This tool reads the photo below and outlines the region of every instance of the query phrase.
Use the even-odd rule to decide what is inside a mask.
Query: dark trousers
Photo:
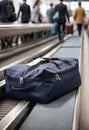
[[[5,49],[6,47],[5,39],[3,38],[1,38],[1,49]]]
[[[58,29],[59,41],[62,41],[64,39],[65,31],[65,23],[58,23]]]
[[[21,36],[21,40],[23,44],[24,43],[30,41],[30,34],[25,34]],[[21,23],[29,24],[27,23],[29,23],[28,19],[27,21],[22,20]]]
[[[6,38],[1,38],[1,49],[3,49],[13,46],[11,45],[12,43],[13,37],[9,38],[11,37],[4,37]]]
[[[77,24],[78,35],[81,36],[82,28],[82,24]]]

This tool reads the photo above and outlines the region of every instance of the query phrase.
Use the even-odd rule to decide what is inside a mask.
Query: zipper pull
[[[20,76],[19,81],[21,85],[24,84],[24,79],[25,78],[21,77]]]
[[[61,80],[60,76],[58,75],[60,74],[55,74],[56,81],[57,80]]]

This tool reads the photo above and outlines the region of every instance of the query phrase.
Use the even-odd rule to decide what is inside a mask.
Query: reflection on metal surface
[[[88,44],[89,38],[87,34],[87,31],[84,31],[84,41],[82,45],[82,51],[81,55],[82,53],[81,58],[82,58],[82,62],[81,71],[82,69],[81,74],[82,84],[81,88],[80,103],[80,117],[79,130],[89,130],[89,42]]]

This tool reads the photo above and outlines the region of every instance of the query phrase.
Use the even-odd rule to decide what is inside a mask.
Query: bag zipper
[[[20,77],[19,80],[20,85],[24,84],[25,80],[35,80],[33,79],[38,80],[43,79],[41,78],[28,78]],[[60,74],[54,74],[55,76],[56,81],[57,80],[61,80],[60,76],[58,75]],[[54,75],[48,75],[45,77],[52,77]]]
[[[48,62],[48,61],[53,59],[54,60],[56,58],[49,58],[51,59],[47,58],[43,58],[44,60],[33,66],[30,68],[29,68],[25,71],[24,71],[22,75],[19,79],[20,84],[24,84],[24,79],[28,79],[31,80],[31,78],[26,78],[23,77],[27,74],[27,73],[29,70],[30,69],[38,66],[42,63],[41,62]],[[66,70],[59,72],[61,73],[59,74],[64,73],[71,70],[77,66],[73,66],[75,67],[72,67]],[[61,79],[58,73],[56,74],[52,74],[55,75],[56,80],[61,80]],[[43,78],[32,78],[33,79],[38,79],[38,80]],[[52,75],[47,75],[48,77]],[[57,57],[56,60],[58,59]],[[65,59],[65,61],[66,61],[66,60]]]
[[[13,78],[8,76],[8,78],[15,80],[18,80],[19,79],[19,82],[22,86],[25,82],[25,80],[35,80],[33,79],[37,80],[41,80],[42,78],[41,77],[35,78],[24,78],[22,75],[20,78]],[[72,69],[77,67],[78,66],[74,67],[76,66],[72,67],[66,70],[62,71],[59,73],[54,74],[50,75],[46,75],[45,77],[50,77],[54,75],[56,80],[61,80],[60,75],[61,74],[62,74],[71,70],[74,70]]]
[[[56,81],[57,80],[61,80],[60,76],[58,75],[60,74],[55,74]]]

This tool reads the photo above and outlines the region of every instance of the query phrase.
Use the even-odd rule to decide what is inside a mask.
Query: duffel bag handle
[[[58,64],[50,60],[60,60],[57,58],[53,58],[49,57],[51,58],[42,58],[42,60],[36,64],[31,66],[24,72],[22,77],[24,77],[27,73],[27,72],[36,68],[41,64],[47,63],[50,62],[55,64],[57,68],[59,68]]]
[[[42,63],[40,62],[37,63],[37,64],[30,66],[25,72],[24,70],[23,77],[27,74],[27,72],[36,68]]]
[[[55,62],[54,61],[57,60],[63,61],[65,64],[71,65],[69,61],[64,59],[61,59],[53,57],[48,57],[50,58],[42,58],[42,60],[36,64],[31,66],[32,67],[29,67],[23,74],[23,78],[27,73],[27,72],[36,68],[41,64],[47,63],[50,62],[55,64],[58,69],[60,68],[58,64]],[[51,60],[55,60],[53,61]]]
[[[43,62],[46,62],[44,61],[48,62],[49,62],[49,61],[53,63],[52,59],[53,60],[55,60],[53,61],[58,60],[59,60],[65,63],[66,64],[71,65],[70,61],[67,59],[60,58],[54,57],[50,57],[48,58],[42,58],[44,59]],[[54,61],[54,63],[55,63],[55,62]]]
[[[40,64],[49,62],[48,58],[40,58],[43,59],[36,64],[31,66],[25,71],[24,72],[22,77],[24,77],[27,73],[27,72],[36,68],[40,65]]]
[[[22,88],[17,88],[13,86],[10,88],[14,91],[23,92],[35,92],[37,90],[35,89],[37,88],[33,87],[28,88],[30,87]]]
[[[60,59],[62,58],[58,59],[60,58],[51,57],[49,58],[42,58],[45,59],[41,62],[44,63],[50,62],[55,64],[58,69],[61,67],[54,61],[57,60],[55,61],[59,60],[66,64],[71,66],[71,64],[69,60],[67,59]]]

